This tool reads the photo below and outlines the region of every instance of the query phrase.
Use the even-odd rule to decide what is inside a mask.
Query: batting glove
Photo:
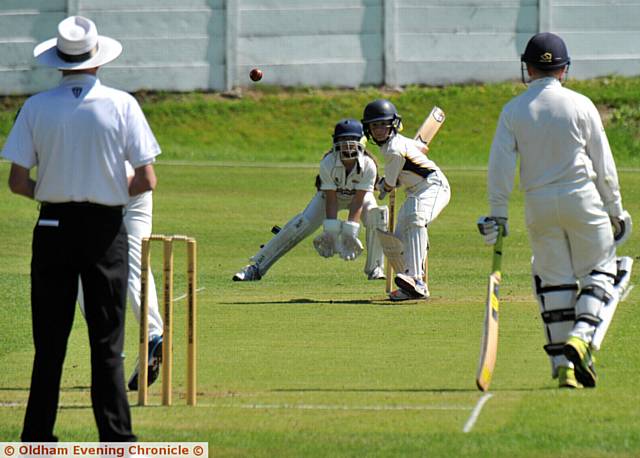
[[[388,186],[385,181],[385,177],[383,177],[376,183],[375,188],[380,193],[378,197],[379,200],[383,200],[386,196],[393,188]]]
[[[320,256],[328,258],[333,256],[337,250],[337,245],[341,227],[341,221],[336,219],[326,219],[323,224],[324,232],[313,240],[313,245]]]
[[[632,220],[630,215],[627,211],[623,211],[619,216],[610,216],[614,239],[616,245],[620,245],[626,241],[629,237],[631,233],[632,229]]]
[[[494,245],[498,239],[499,227],[503,227],[503,236],[508,236],[508,225],[506,217],[483,216],[478,219],[477,224],[478,229],[481,235],[483,235],[486,245]]]
[[[360,227],[359,223],[351,221],[345,221],[342,226],[340,237],[339,250],[341,258],[349,261],[354,260],[363,252],[363,245],[358,238],[358,234]]]

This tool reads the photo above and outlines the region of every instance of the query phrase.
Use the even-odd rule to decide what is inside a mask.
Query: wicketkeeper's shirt
[[[161,151],[137,101],[128,93],[104,86],[95,76],[86,74],[65,75],[58,87],[30,97],[20,111],[4,146],[2,156],[14,163],[28,169],[37,167],[35,199],[42,202],[90,202],[110,206],[125,205],[129,199],[127,173],[125,167],[125,159],[135,168],[152,163]]]
[[[329,190],[337,191],[339,196],[353,196],[356,190],[362,190],[372,192],[374,189],[377,173],[377,168],[375,162],[365,154],[358,158],[356,166],[347,174],[346,169],[340,158],[339,153],[332,151],[325,156],[320,164],[320,190],[324,191]]]
[[[611,217],[621,215],[622,209],[618,178],[614,161],[601,119],[595,106],[587,97],[563,87],[556,78],[543,78],[531,82],[527,91],[508,102],[501,113],[491,149],[488,176],[489,199],[492,216],[507,216],[508,200],[513,187],[518,154],[520,158],[520,186],[526,193],[548,186],[569,186],[593,179],[608,213]]]
[[[424,144],[418,141],[396,134],[386,143],[380,148],[385,161],[385,182],[391,186],[397,186],[401,185],[409,188],[423,181],[430,173],[439,169],[435,162],[429,159],[426,154],[427,150]]]

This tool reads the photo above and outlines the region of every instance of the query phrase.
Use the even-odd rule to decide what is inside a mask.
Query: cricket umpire
[[[631,228],[631,217],[623,209],[618,177],[614,160],[600,116],[594,104],[586,97],[562,86],[571,60],[564,41],[554,33],[538,33],[530,39],[522,56],[523,82],[528,74],[528,89],[505,105],[500,116],[490,153],[488,179],[490,215],[479,219],[478,226],[487,243],[495,244],[500,224],[507,233],[508,200],[513,186],[518,156],[520,160],[520,184],[525,194],[526,223],[533,255],[532,268],[534,291],[539,304],[547,342],[544,347],[551,361],[553,376],[558,378],[559,388],[595,387],[596,379],[592,351],[596,346],[594,340],[599,328],[606,330],[606,316],[603,311],[613,306],[620,296],[617,290],[618,266],[615,243],[626,238]]]
[[[58,404],[60,384],[68,337],[73,323],[79,276],[82,280],[91,352],[91,399],[101,442],[135,441],[125,386],[122,355],[128,267],[128,246],[126,229],[123,223],[123,208],[131,196],[154,189],[156,180],[153,163],[160,149],[138,104],[129,94],[102,85],[96,75],[99,67],[117,58],[123,49],[118,41],[98,35],[95,24],[87,18],[74,16],[59,22],[57,37],[37,45],[33,54],[39,63],[62,70],[62,80],[57,87],[30,97],[21,109],[1,154],[12,163],[8,185],[13,192],[40,201],[40,214],[33,233],[31,272],[32,327],[35,350],[30,392],[21,439],[26,442],[57,441],[53,433]],[[125,166],[127,159],[135,169],[135,176],[128,181]],[[37,179],[30,178],[30,170],[37,167]]]

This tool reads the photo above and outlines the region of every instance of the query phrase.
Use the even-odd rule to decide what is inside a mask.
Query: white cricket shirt
[[[424,144],[418,141],[396,134],[380,148],[385,161],[385,182],[391,186],[401,185],[408,188],[422,182],[430,172],[439,170],[438,166],[426,156],[426,148]]]
[[[355,194],[356,190],[362,190],[372,192],[374,188],[377,174],[377,170],[375,162],[365,154],[359,157],[356,164],[347,176],[345,167],[340,158],[340,154],[335,152],[331,151],[321,160],[319,176],[321,180],[320,191],[332,190],[337,191],[339,197],[351,197]]]
[[[125,161],[129,161],[134,168],[151,163],[161,151],[137,101],[128,93],[101,85],[99,79],[90,74],[65,75],[58,87],[32,96],[25,103],[21,110],[3,148],[2,156],[14,163],[28,169],[37,167],[35,199],[42,202],[91,202],[110,206],[125,205],[129,199]]]
[[[520,157],[520,188],[526,192],[550,186],[569,186],[589,180],[594,180],[607,212],[611,217],[622,214],[622,206],[618,178],[614,161],[601,119],[595,106],[587,97],[563,87],[557,79],[551,77],[532,81],[526,91],[506,104],[500,116],[490,153],[488,177],[489,202],[492,216],[507,217],[508,199],[513,187],[518,153]]]

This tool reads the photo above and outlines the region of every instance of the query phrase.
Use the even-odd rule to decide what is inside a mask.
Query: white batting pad
[[[251,260],[256,263],[262,276],[264,276],[269,268],[282,256],[309,235],[313,232],[314,228],[303,214],[299,214],[293,218],[267,243],[260,250]]]
[[[392,234],[383,230],[377,229],[376,231],[382,247],[384,254],[388,259],[395,272],[402,273],[407,272],[407,269],[404,258],[404,244],[399,238]]]
[[[378,234],[376,230],[387,231],[388,227],[388,215],[389,211],[387,206],[381,206],[369,209],[365,217],[363,217],[365,223],[367,252],[367,257],[364,269],[367,274],[374,272],[376,268],[383,268],[384,264],[384,256],[382,246]]]
[[[592,340],[591,345],[595,350],[599,350],[605,337],[613,317],[616,311],[618,303],[624,301],[628,292],[630,291],[630,279],[634,260],[630,257],[622,257],[618,259],[618,273],[614,287],[615,293],[611,301],[605,306],[601,308],[599,318],[602,320],[595,332]]]

